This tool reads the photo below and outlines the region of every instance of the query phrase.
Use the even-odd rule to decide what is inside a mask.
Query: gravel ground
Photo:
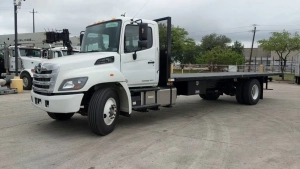
[[[300,85],[273,82],[268,85],[272,90],[265,90],[264,99],[254,106],[238,105],[234,97],[222,96],[216,101],[202,101],[199,96],[178,97],[177,104],[172,108],[164,108],[159,111],[153,111],[146,113],[140,113],[136,112],[129,118],[121,116],[115,131],[106,137],[97,136],[90,131],[87,118],[76,114],[70,121],[60,122],[52,120],[46,113],[35,108],[31,105],[29,91],[19,94],[0,96],[0,168],[41,168],[45,169],[52,168],[73,168],[86,169],[113,168],[200,168],[273,168],[300,168],[300,162]]]

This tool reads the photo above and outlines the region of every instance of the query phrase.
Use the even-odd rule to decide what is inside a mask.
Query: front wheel
[[[26,90],[31,90],[32,86],[32,80],[31,76],[27,73],[22,73],[20,77],[23,81],[23,89]]]
[[[64,121],[69,119],[76,113],[53,113],[47,112],[49,116],[53,119],[60,121]]]
[[[96,134],[104,136],[110,133],[114,130],[117,120],[119,116],[120,108],[119,98],[118,94],[114,89],[110,88],[103,88],[105,89],[100,89],[95,92],[91,98],[88,110],[88,117],[89,125],[92,131]]]

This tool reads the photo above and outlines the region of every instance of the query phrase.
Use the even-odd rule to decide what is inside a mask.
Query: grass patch
[[[288,73],[284,74],[284,81],[293,81],[294,79],[294,74],[293,74]],[[273,78],[273,80],[280,81],[282,81],[282,77],[281,77],[277,75],[278,76],[269,76]]]

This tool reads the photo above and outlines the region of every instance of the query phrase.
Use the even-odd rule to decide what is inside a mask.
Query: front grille
[[[52,70],[50,69],[54,67],[54,65],[47,65],[49,66],[42,65],[44,66],[40,65],[39,70],[41,71],[36,71],[38,70],[36,67],[33,76],[33,91],[41,93],[52,93],[58,72],[58,69],[54,70]]]
[[[51,78],[32,78],[36,81],[40,81],[47,82],[51,80]]]
[[[48,85],[39,85],[35,84],[34,86],[42,89],[49,89],[50,86]]]
[[[47,71],[43,71],[38,74],[51,74],[52,72],[52,70],[45,70]],[[35,73],[39,73],[37,72],[35,71]]]

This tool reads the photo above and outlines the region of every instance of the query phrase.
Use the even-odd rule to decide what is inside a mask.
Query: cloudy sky
[[[105,20],[117,17],[126,12],[126,16],[132,17],[136,15],[136,17],[148,19],[155,19],[171,15],[173,24],[184,28],[189,32],[189,36],[193,38],[197,41],[201,41],[201,38],[207,34],[214,33],[225,35],[232,39],[233,41],[237,40],[242,42],[247,47],[251,47],[253,25],[257,24],[257,29],[255,41],[269,37],[271,31],[281,31],[284,29],[291,32],[300,31],[300,15],[299,11],[300,1],[294,0],[236,0],[234,1],[216,0],[137,0],[49,0],[27,0],[22,2],[22,6],[18,13],[18,33],[25,33],[32,32],[32,13],[28,12],[34,8],[37,13],[35,14],[36,32],[41,32],[45,29],[55,29],[59,30],[66,28],[70,30],[72,36],[78,36],[80,31],[85,29],[86,26],[99,20]],[[0,0],[0,34],[14,34],[13,0]],[[256,41],[254,46],[257,46]]]

